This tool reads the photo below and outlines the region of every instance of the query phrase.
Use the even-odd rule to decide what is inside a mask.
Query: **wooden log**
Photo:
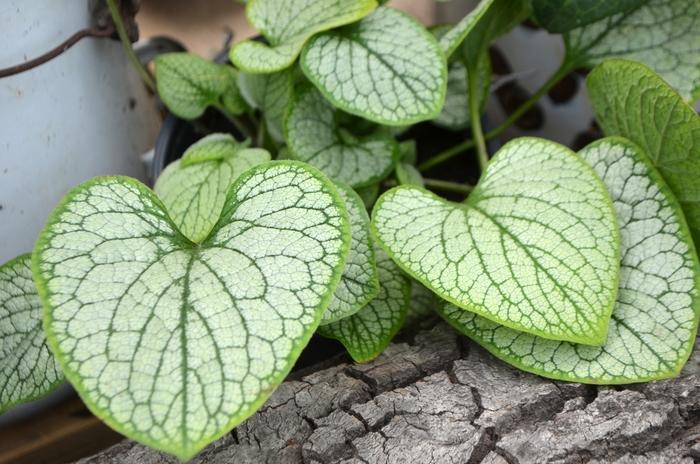
[[[204,450],[191,462],[203,464],[246,463],[344,463],[412,463],[520,464],[539,463],[691,464],[700,457],[700,381],[697,358],[690,361],[688,370],[676,379],[615,388],[551,381],[511,368],[441,323],[430,331],[421,332],[410,342],[394,343],[376,361],[363,365],[343,363],[283,383],[261,410],[229,434]],[[175,464],[177,460],[127,440],[97,455],[78,461],[83,464]]]

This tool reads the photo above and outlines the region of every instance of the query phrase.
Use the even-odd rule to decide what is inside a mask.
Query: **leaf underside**
[[[629,139],[641,147],[649,157],[681,204],[696,244],[700,244],[700,118],[691,107],[686,104],[673,89],[644,65],[622,60],[611,60],[596,67],[588,77],[588,88],[591,101],[602,129],[608,135],[618,135]]]
[[[444,102],[447,74],[445,59],[435,38],[416,21],[403,13],[388,7],[381,7],[355,24],[315,36],[304,48],[300,63],[305,74],[330,102],[345,111],[379,123],[395,126],[409,124],[433,118],[439,113]]]
[[[269,73],[279,71],[292,65],[298,56],[307,40],[314,34],[357,21],[371,12],[377,5],[375,0],[253,0],[248,5],[246,12],[249,23],[259,31],[268,40],[269,45],[258,41],[248,40],[241,42],[233,47],[230,53],[230,59],[238,68],[251,73]]]
[[[198,243],[206,238],[218,220],[226,199],[226,195],[231,184],[244,172],[254,166],[270,161],[270,154],[265,150],[244,148],[228,134],[212,134],[197,142],[187,150],[181,159],[170,164],[159,177],[154,187],[155,192],[163,202],[170,216],[180,232],[192,241]]]
[[[308,87],[298,94],[289,111],[285,125],[286,133],[285,137],[291,156],[296,159],[310,163],[335,180],[356,187],[374,184],[385,178],[392,171],[397,149],[396,144],[390,136],[372,136],[349,140],[340,136],[334,115],[334,109],[316,89]]]
[[[369,217],[361,198],[350,187],[343,185],[337,185],[338,191],[344,202],[348,212],[352,237],[344,271],[330,303],[321,321],[322,325],[337,321],[356,313],[378,294],[379,286],[375,254],[369,232]]]
[[[505,145],[491,162],[479,183],[464,203],[448,202],[423,189],[411,186],[402,186],[390,190],[380,197],[373,211],[372,226],[379,243],[402,268],[441,297],[461,307],[513,328],[548,338],[600,345],[604,342],[609,317],[614,302],[619,271],[619,236],[612,205],[605,188],[590,167],[565,147],[542,139],[520,138]]]
[[[693,347],[700,308],[700,268],[690,235],[677,201],[641,150],[625,139],[609,138],[597,142],[583,150],[581,154],[603,179],[611,193],[620,222],[622,242],[622,261],[619,292],[605,345],[601,348],[549,340],[507,328],[448,304],[440,311],[450,323],[500,358],[522,369],[555,379],[600,384],[620,384],[672,377],[679,373]]]
[[[642,62],[651,68],[679,92],[685,101],[693,101],[700,97],[700,3],[696,0],[652,0],[629,13],[622,13],[569,32],[565,37],[568,59],[574,60],[577,66],[594,65],[604,60],[617,57]]]
[[[48,347],[42,326],[42,305],[32,278],[31,265],[31,256],[27,254],[18,257],[0,266],[0,413],[15,405],[40,398],[51,391],[63,381],[63,374]]]
[[[410,280],[403,274],[401,270],[381,249],[377,249],[376,253],[379,278],[379,294],[357,313],[333,323],[319,327],[318,333],[324,337],[336,339],[343,344],[354,361],[362,363],[370,361],[382,353],[402,326],[410,303],[411,287]]]
[[[334,186],[317,171],[298,162],[278,161],[254,167],[238,178],[230,190],[219,221],[204,242],[196,246],[179,233],[156,196],[136,180],[119,177],[99,178],[75,188],[52,214],[35,250],[33,268],[46,312],[46,326],[49,342],[68,378],[92,412],[117,431],[133,439],[186,460],[253,413],[283,379],[316,328],[340,278],[350,240],[347,214]]]

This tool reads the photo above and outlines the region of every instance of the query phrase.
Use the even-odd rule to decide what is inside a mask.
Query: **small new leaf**
[[[597,142],[583,150],[581,154],[603,179],[612,196],[620,223],[622,242],[622,256],[619,291],[605,344],[601,348],[549,340],[510,329],[448,304],[439,311],[447,321],[500,358],[524,370],[555,379],[598,384],[624,384],[673,377],[680,372],[693,347],[700,308],[700,265],[679,205],[673,195],[641,149],[625,139],[609,138]]]
[[[270,73],[279,71],[291,66],[298,56],[304,45],[314,34],[357,21],[368,14],[378,6],[375,0],[252,0],[247,4],[246,13],[249,23],[259,31],[268,41],[269,45],[258,41],[248,40],[241,42],[233,47],[230,52],[230,59],[239,68],[250,73]]]
[[[382,134],[365,137],[355,137],[346,130],[337,126],[334,109],[314,87],[308,87],[299,92],[292,104],[285,123],[287,145],[292,157],[312,164],[330,177],[342,183],[357,187],[375,184],[386,177],[392,171],[397,153],[397,145],[391,136]]]
[[[688,101],[692,102],[700,96],[700,3],[696,0],[651,0],[631,12],[618,14],[581,28],[573,30],[565,35],[567,58],[572,67],[593,66],[604,60],[617,57],[642,62],[659,74]]]
[[[542,139],[522,138],[506,144],[493,159],[476,187],[464,203],[448,202],[425,190],[414,186],[401,186],[388,191],[379,198],[373,212],[372,226],[378,242],[402,268],[441,297],[463,308],[513,328],[548,338],[598,345],[604,342],[609,318],[616,294],[619,269],[619,234],[611,201],[604,186],[591,168],[574,153],[562,146]]]
[[[334,105],[348,112],[382,124],[397,126],[410,124],[435,117],[441,109],[444,102],[447,76],[445,59],[436,40],[423,26],[402,12],[386,7],[381,7],[357,23],[340,29],[317,35],[304,48],[301,59],[301,65],[305,74]]]
[[[202,115],[207,107],[218,103],[220,98],[229,90],[231,83],[231,75],[229,70],[224,66],[211,62],[192,54],[179,52],[160,55],[155,61],[155,70],[158,95],[171,112],[177,116],[186,119],[195,119]]]
[[[687,105],[673,89],[644,65],[623,60],[610,60],[596,67],[590,74],[588,80],[588,92],[599,122],[606,135],[619,135],[629,139],[641,147],[650,158],[680,202],[696,243],[700,243],[700,118],[691,107]]]
[[[164,203],[172,220],[182,233],[193,242],[198,243],[207,237],[219,219],[229,187],[242,173],[252,167],[270,160],[271,156],[266,150],[255,148],[246,148],[246,145],[240,144],[229,134],[210,134],[192,145],[183,155],[181,159],[170,164],[159,177],[154,187],[155,192]]]
[[[96,178],[73,189],[51,215],[33,254],[33,270],[45,309],[45,326],[49,343],[66,375],[91,411],[117,431],[133,439],[186,460],[252,414],[266,400],[289,371],[318,324],[341,277],[350,240],[347,212],[333,184],[316,170],[298,162],[280,161],[257,166],[240,176],[229,191],[218,223],[204,241],[195,245],[178,231],[159,199],[149,189],[134,180],[121,177]]]
[[[31,264],[31,256],[27,254],[18,257],[0,266],[0,414],[15,405],[40,398],[56,388],[63,380],[61,369],[48,347],[42,326],[43,308],[32,277]]]
[[[378,295],[357,313],[333,323],[319,327],[318,333],[324,337],[336,339],[342,343],[355,361],[361,363],[370,361],[382,353],[402,326],[410,303],[411,289],[410,281],[386,254],[380,248],[376,252],[380,287]]]
[[[338,192],[344,201],[350,220],[350,226],[352,238],[343,274],[327,310],[324,314],[321,323],[323,325],[334,322],[349,316],[357,312],[376,296],[379,291],[379,285],[375,253],[371,242],[369,228],[369,216],[361,198],[350,187],[338,184]]]

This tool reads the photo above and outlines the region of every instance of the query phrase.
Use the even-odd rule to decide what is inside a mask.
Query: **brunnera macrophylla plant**
[[[217,64],[184,52],[158,57],[155,70],[159,97],[176,116],[193,120],[212,110],[230,123],[230,133],[209,133],[164,170],[152,189],[127,177],[99,177],[74,188],[52,212],[32,254],[24,255],[0,267],[0,411],[43,395],[67,378],[93,413],[125,436],[186,460],[253,414],[283,380],[314,333],[339,340],[357,363],[378,356],[404,325],[419,326],[435,314],[509,364],[549,378],[597,384],[624,384],[676,376],[693,347],[700,310],[700,266],[696,249],[700,234],[700,119],[688,104],[700,96],[700,4],[695,0],[484,0],[457,24],[426,28],[408,15],[373,0],[249,0],[245,12],[262,37],[241,42],[230,49],[230,64]],[[554,75],[504,122],[485,134],[480,123],[492,80],[488,49],[492,41],[528,17],[562,38],[566,53]],[[508,142],[496,153],[489,153],[485,142],[498,136],[568,72],[589,66],[588,95],[606,137],[577,152],[553,142],[528,136]],[[412,123],[429,122],[462,136],[463,142],[426,160],[409,134]],[[476,156],[482,171],[476,186],[429,177],[428,169],[465,153]]]

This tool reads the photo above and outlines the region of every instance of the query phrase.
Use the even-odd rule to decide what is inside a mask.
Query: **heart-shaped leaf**
[[[435,39],[423,26],[407,15],[391,8],[381,7],[355,25],[317,35],[305,46],[301,58],[301,65],[305,74],[334,105],[346,111],[373,121],[389,125],[403,125],[433,118],[439,113],[444,103],[447,75],[445,59]]]
[[[652,0],[628,13],[622,13],[569,32],[565,37],[567,52],[567,58],[571,63],[571,67],[592,66],[607,59],[617,57],[642,62],[657,72],[688,101],[693,101],[700,96],[700,3],[696,0]]]
[[[171,112],[177,116],[187,119],[195,119],[202,115],[208,106],[218,104],[219,100],[230,88],[233,76],[225,66],[216,64],[192,54],[179,52],[163,54],[155,59],[155,70],[158,93],[161,99]]]
[[[522,369],[555,379],[600,384],[620,384],[672,377],[678,374],[692,350],[700,307],[700,265],[679,205],[672,194],[641,149],[624,139],[612,138],[599,141],[583,150],[581,154],[603,179],[613,198],[620,223],[622,242],[622,262],[619,291],[606,342],[601,348],[549,340],[510,329],[448,304],[440,311],[450,323],[500,358]]]
[[[493,40],[508,31],[528,16],[530,9],[528,0],[482,0],[472,11],[440,38],[440,45],[448,58],[461,46],[461,52],[466,58],[468,64],[477,62],[479,57],[485,53]]]
[[[622,60],[610,60],[596,67],[588,78],[589,94],[599,122],[605,133],[609,135],[619,135],[629,139],[640,146],[650,158],[680,202],[696,243],[700,245],[700,118],[691,107],[686,104],[673,89],[644,65]]]
[[[361,363],[370,361],[379,355],[386,348],[403,324],[410,301],[410,281],[395,264],[381,249],[376,249],[376,255],[380,289],[378,295],[357,313],[333,323],[319,327],[318,333],[324,337],[336,339],[342,343],[355,361]]]
[[[15,405],[39,398],[50,392],[63,381],[63,374],[48,347],[42,326],[42,305],[32,278],[31,265],[31,256],[27,254],[18,257],[0,266],[0,413]]]
[[[376,0],[252,0],[247,4],[246,13],[249,23],[259,31],[268,41],[270,45],[255,40],[246,40],[233,47],[230,53],[230,59],[238,68],[251,73],[269,73],[279,71],[292,65],[298,56],[307,40],[317,33],[357,21],[375,9],[377,5]]]
[[[322,325],[334,322],[349,316],[357,312],[376,296],[379,291],[379,285],[375,253],[371,242],[369,230],[369,217],[361,198],[350,187],[343,185],[337,185],[338,191],[346,206],[350,220],[351,235],[352,237],[344,271],[340,281],[336,288],[332,299],[321,321]]]
[[[253,413],[283,379],[316,328],[342,274],[350,239],[347,214],[334,186],[320,172],[299,162],[279,161],[256,166],[240,176],[230,189],[219,221],[202,243],[194,244],[178,231],[157,196],[136,180],[120,177],[97,178],[73,189],[51,215],[34,252],[33,265],[38,288],[45,307],[45,326],[49,343],[68,378],[92,412],[121,434],[186,460]]]
[[[356,187],[373,184],[385,178],[392,170],[397,152],[397,147],[393,138],[381,134],[361,138],[355,137],[346,130],[337,126],[333,108],[318,91],[311,87],[307,87],[299,92],[291,106],[285,124],[286,133],[285,137],[290,153],[293,158],[307,162],[322,170],[325,174],[338,181]]]
[[[255,148],[248,148],[238,143],[230,134],[210,134],[188,148],[181,159],[170,164],[163,172],[153,188],[165,205],[171,218],[182,234],[195,243],[199,243],[207,237],[218,220],[226,199],[228,188],[242,173],[252,167],[270,160],[270,155],[266,150]]]
[[[283,141],[283,126],[284,118],[293,96],[293,73],[288,70],[270,74],[260,75],[240,73],[238,82],[242,95],[251,106],[260,110],[263,115],[267,130],[276,141]]]
[[[441,297],[461,307],[513,328],[549,338],[589,344],[603,344],[617,289],[619,266],[619,234],[611,201],[604,186],[591,168],[574,153],[562,146],[542,139],[522,138],[506,144],[491,162],[479,183],[464,203],[448,202],[423,189],[411,186],[401,186],[388,191],[379,198],[373,212],[372,225],[379,243],[402,268]]]
[[[533,16],[539,25],[551,32],[560,33],[595,22],[616,14],[629,12],[650,0],[617,0],[613,1],[607,0],[532,0]]]

